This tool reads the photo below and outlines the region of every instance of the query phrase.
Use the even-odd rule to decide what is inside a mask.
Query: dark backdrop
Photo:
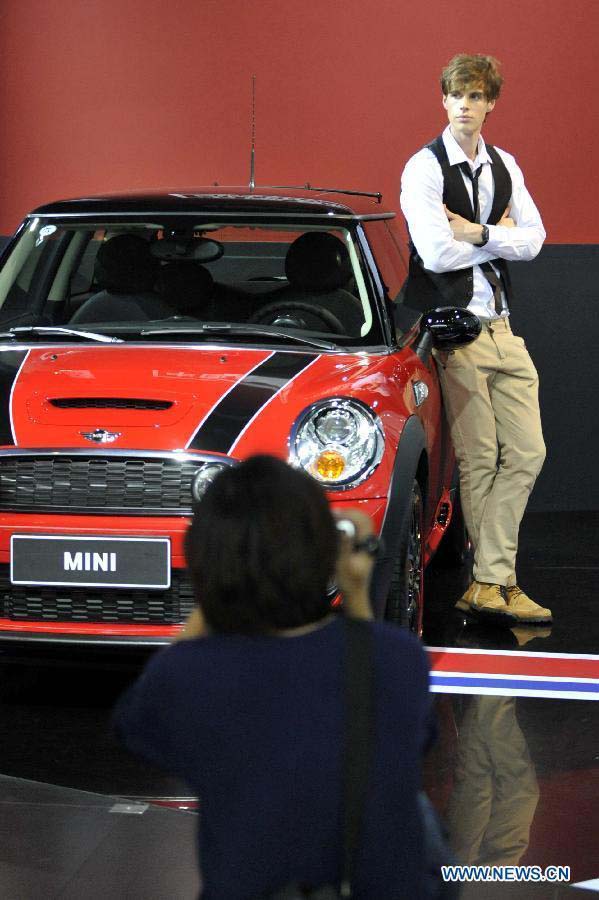
[[[512,315],[512,329],[524,338],[540,375],[540,399],[547,453],[547,458],[529,504],[529,510],[599,510],[599,435],[598,414],[599,358],[598,354],[599,334],[599,247],[595,245],[546,245],[534,262],[510,264],[515,293]]]

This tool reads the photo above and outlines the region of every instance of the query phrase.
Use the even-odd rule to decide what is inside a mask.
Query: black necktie
[[[473,222],[480,223],[480,210],[478,190],[478,180],[482,170],[482,163],[473,174],[470,165],[466,161],[459,164],[462,171],[472,182],[472,190],[473,194],[472,199],[473,214],[474,214]]]
[[[499,277],[490,262],[480,263],[480,268],[491,287],[493,292],[495,310],[498,315],[502,313],[503,307],[501,296],[502,285]],[[466,161],[459,164],[462,171],[472,182],[472,204],[474,216],[473,221],[480,224],[480,208],[478,188],[478,181],[483,167],[481,163],[473,174],[470,165]]]

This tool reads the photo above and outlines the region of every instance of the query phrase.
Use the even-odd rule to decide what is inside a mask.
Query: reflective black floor
[[[197,815],[136,802],[123,802],[111,797],[0,776],[0,829],[2,837],[0,876],[0,896],[12,900],[45,900],[50,897],[65,900],[103,900],[121,898],[152,898],[168,900],[184,900],[197,897],[200,882],[194,863],[194,838]]]
[[[554,610],[553,628],[492,629],[468,622],[453,609],[469,573],[432,567],[428,575],[424,642],[431,648],[432,680],[439,722],[439,740],[425,763],[425,787],[447,823],[452,845],[462,862],[496,865],[570,866],[570,884],[594,881],[599,891],[599,703],[599,622],[597,614],[599,514],[528,515],[521,530],[519,582],[533,597]],[[185,786],[129,756],[116,742],[109,729],[110,712],[115,699],[137,672],[143,658],[104,657],[93,659],[62,651],[60,659],[15,661],[0,655],[0,897],[14,898],[63,897],[192,898],[197,892],[193,840],[196,816],[188,811],[161,808],[143,801],[164,798],[183,800],[189,794]],[[527,896],[560,898],[567,889],[562,885],[477,884],[465,885],[463,897]]]
[[[453,613],[453,605],[468,584],[469,573],[464,570],[447,570],[433,566],[427,575],[424,640],[429,646],[481,646],[487,649],[525,649],[532,652],[595,654],[599,652],[599,512],[579,513],[536,513],[527,515],[521,527],[518,560],[518,582],[532,598],[553,611],[554,623],[549,635],[545,629],[527,629],[514,636],[502,629],[490,634],[484,629],[463,631],[464,617]]]

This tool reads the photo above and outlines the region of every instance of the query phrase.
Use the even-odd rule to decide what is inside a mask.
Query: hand
[[[336,582],[343,595],[343,608],[346,614],[355,618],[371,619],[373,617],[369,597],[369,584],[374,562],[373,557],[364,550],[355,551],[355,545],[374,533],[371,521],[367,515],[356,509],[334,510],[334,516],[341,520],[348,520],[355,526],[355,535],[351,536],[340,531],[339,552],[336,569]]]
[[[447,216],[454,239],[476,245],[480,243],[482,232],[482,225],[478,223],[474,223],[451,211],[444,205],[444,209]]]
[[[501,218],[497,224],[504,227],[510,227],[508,228],[516,227],[515,221],[511,218],[510,214],[511,210],[509,205],[504,212]]]
[[[186,639],[191,639],[205,636],[208,632],[205,620],[199,606],[194,606],[187,620],[182,629],[173,639],[175,641]]]

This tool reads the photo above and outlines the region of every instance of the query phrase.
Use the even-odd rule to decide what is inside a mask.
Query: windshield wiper
[[[62,335],[72,337],[76,337],[91,341],[105,343],[123,342],[123,339],[117,337],[55,326],[21,326],[10,329],[8,332],[0,332],[0,340],[10,338],[14,340],[31,335],[37,335],[41,337],[47,336],[58,336]]]
[[[177,334],[226,335],[252,335],[283,338],[298,343],[325,350],[337,350],[340,346],[331,342],[315,338],[305,338],[297,334],[274,328],[264,328],[257,325],[234,325],[227,323],[206,323],[190,327],[184,327],[142,330],[139,335],[144,336]]]

